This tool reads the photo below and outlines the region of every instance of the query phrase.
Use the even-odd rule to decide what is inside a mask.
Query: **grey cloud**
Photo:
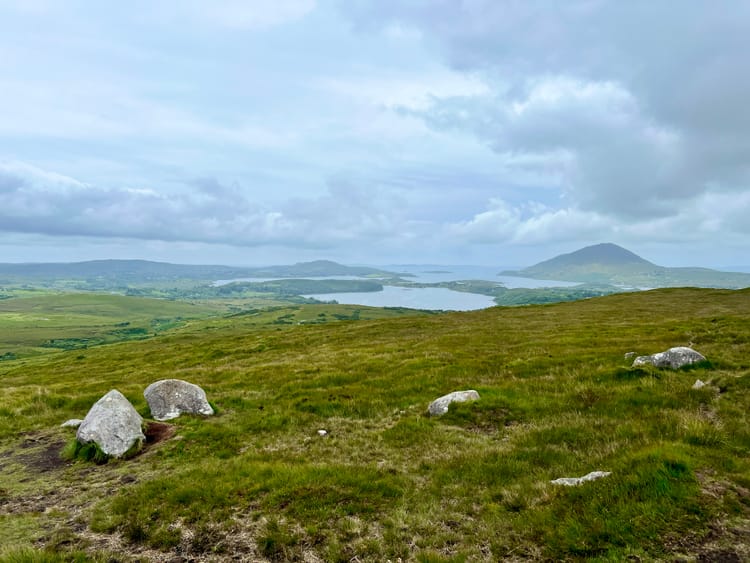
[[[239,185],[226,185],[213,178],[198,179],[186,190],[176,193],[160,193],[147,189],[117,188],[100,188],[24,165],[0,166],[0,231],[54,235],[234,244],[238,246],[285,245],[309,248],[326,248],[346,241],[363,242],[373,237],[384,239],[397,235],[408,237],[407,220],[393,196],[368,190],[342,179],[332,181],[327,194],[317,197],[293,199],[274,208],[252,203]]]
[[[750,180],[750,114],[745,107],[750,96],[750,77],[745,54],[750,51],[750,3],[733,3],[720,6],[703,2],[658,2],[580,1],[566,2],[475,0],[460,2],[449,0],[380,0],[348,2],[341,7],[361,29],[375,29],[397,23],[420,30],[454,68],[480,74],[495,89],[491,95],[435,100],[431,108],[418,114],[434,128],[471,131],[499,153],[526,153],[539,156],[553,151],[570,153],[570,165],[564,170],[562,185],[569,205],[631,219],[639,215],[670,216],[683,201],[716,191],[746,191]],[[535,87],[557,81],[600,91],[598,96],[565,95],[533,101]],[[514,108],[530,103],[526,112],[514,113]]]

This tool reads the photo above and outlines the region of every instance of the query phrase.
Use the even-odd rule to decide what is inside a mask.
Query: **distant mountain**
[[[347,266],[324,260],[296,264],[287,266],[255,267],[237,267],[214,265],[189,265],[139,260],[97,260],[72,263],[58,263],[0,264],[0,283],[17,283],[25,281],[95,280],[122,283],[138,283],[161,282],[179,280],[209,280],[243,278],[348,276],[365,277],[391,277],[397,274],[372,268]]]
[[[695,287],[741,288],[750,286],[750,274],[718,271],[705,268],[670,268],[657,265],[615,244],[605,243],[583,248],[568,254],[563,254],[518,271],[506,271],[501,274],[541,279],[617,285],[621,286],[645,288],[690,286]]]
[[[298,263],[293,265],[281,266],[274,266],[263,268],[257,268],[253,269],[252,277],[312,277],[335,276],[378,277],[393,277],[397,275],[395,273],[368,267],[354,266],[347,266],[332,261],[324,260],[317,260],[317,261]]]

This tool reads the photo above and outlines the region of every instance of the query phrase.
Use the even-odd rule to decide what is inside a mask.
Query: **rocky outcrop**
[[[132,448],[145,441],[145,437],[142,431],[142,418],[128,400],[118,390],[111,390],[94,404],[79,427],[76,436],[78,441],[82,444],[95,443],[106,454],[113,457],[120,457]]]
[[[578,486],[586,482],[595,480],[609,476],[612,472],[598,471],[593,471],[582,477],[565,477],[552,480],[551,483],[556,485],[571,486]]]
[[[676,369],[689,365],[705,361],[707,360],[703,355],[688,347],[675,347],[666,351],[647,356],[640,356],[635,359],[632,365],[634,367],[650,364],[656,367],[666,367]]]
[[[440,416],[448,412],[449,405],[453,402],[462,402],[478,400],[480,397],[477,391],[473,390],[467,390],[463,391],[456,391],[440,397],[432,402],[428,407],[428,411],[431,416]]]
[[[207,401],[206,395],[202,388],[194,384],[179,379],[164,379],[151,384],[144,390],[144,396],[149,406],[153,418],[159,421],[169,420],[184,414],[198,414],[206,416],[213,415],[214,411]]]

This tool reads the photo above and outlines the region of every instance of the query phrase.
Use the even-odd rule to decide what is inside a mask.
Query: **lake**
[[[351,304],[378,307],[402,307],[418,309],[464,311],[482,309],[496,305],[492,297],[478,294],[453,291],[445,288],[408,288],[392,286],[384,286],[383,291],[373,292],[360,292],[306,295],[308,297],[323,301],[330,301],[334,300],[341,304]]]
[[[442,288],[407,288],[385,285],[383,291],[375,292],[356,292],[304,295],[321,301],[335,301],[339,303],[379,307],[402,307],[420,309],[463,311],[483,309],[495,305],[492,297],[473,293],[460,292]],[[385,270],[408,275],[403,278],[410,282],[429,283],[466,280],[485,280],[503,283],[507,288],[524,288],[563,287],[580,285],[574,282],[544,280],[507,276],[498,276],[497,272],[508,269],[501,267],[443,265],[390,265],[378,267]],[[219,280],[213,283],[218,286],[237,281],[263,282],[281,278],[244,278],[232,280]],[[304,279],[367,279],[350,276],[331,276],[329,277],[307,277]]]

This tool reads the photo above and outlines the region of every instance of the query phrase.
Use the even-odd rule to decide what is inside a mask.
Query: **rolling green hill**
[[[750,274],[719,271],[705,268],[673,268],[658,266],[615,244],[604,243],[587,247],[571,253],[558,256],[519,271],[504,271],[502,275],[514,275],[533,278],[587,283],[610,284],[646,288],[671,287],[698,287],[739,288],[750,287]]]
[[[750,527],[750,291],[663,289],[551,305],[366,321],[313,324],[263,324],[255,313],[196,321],[149,339],[0,363],[0,560],[7,561],[229,561],[499,561],[748,560]],[[218,412],[213,418],[175,418],[136,458],[99,465],[59,458],[74,433],[58,425],[67,418],[83,416],[96,399],[116,387],[147,417],[142,390],[156,379],[177,377],[202,385]],[[652,353],[677,345],[691,345],[710,360],[685,372],[629,367],[625,352]],[[480,401],[453,406],[443,418],[426,417],[429,401],[458,389],[477,389]],[[576,488],[553,486],[550,480],[596,470],[611,471],[611,476]],[[306,305],[294,313],[311,321],[330,311],[323,305]],[[693,390],[697,377],[709,385]]]

